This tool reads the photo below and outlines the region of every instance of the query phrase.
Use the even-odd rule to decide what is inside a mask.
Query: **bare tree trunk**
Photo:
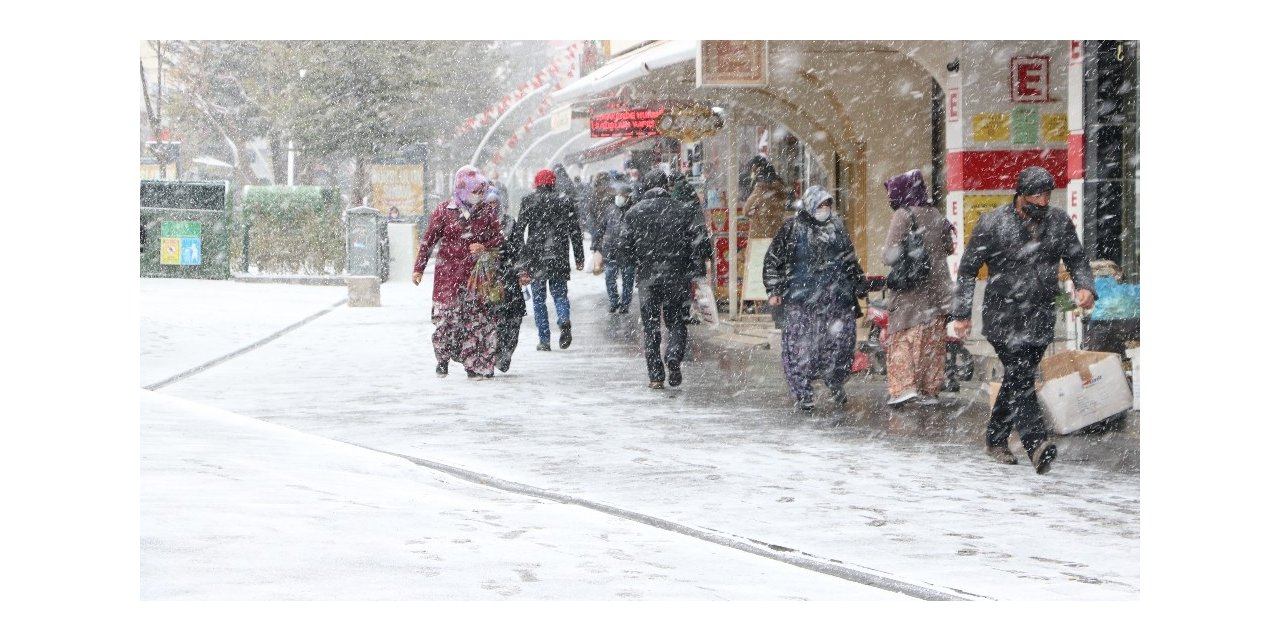
[[[159,113],[153,110],[150,98],[150,93],[145,72],[145,67],[140,59],[140,74],[142,85],[144,101],[153,138],[157,144],[148,146],[148,150],[160,165],[159,174],[161,179],[166,178],[167,168],[169,161],[169,145],[161,144],[160,118]]]
[[[288,183],[287,170],[288,172],[287,142],[282,142],[278,136],[272,135],[269,141],[269,149],[271,160],[273,182],[277,185],[284,185]]]
[[[352,193],[352,198],[353,206],[361,206],[365,204],[365,198],[368,194],[367,185],[368,179],[366,162],[362,154],[357,153],[355,159],[355,170],[353,178]]]

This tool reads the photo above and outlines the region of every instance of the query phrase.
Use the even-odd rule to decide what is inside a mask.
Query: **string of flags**
[[[488,166],[492,168],[502,163],[505,158],[505,153],[515,150],[522,139],[532,130],[535,123],[549,112],[551,104],[550,95],[561,88],[567,79],[572,79],[574,75],[570,74],[556,79],[555,83],[552,87],[543,97],[534,113],[528,117],[521,127],[515,130],[500,149],[495,151],[489,161]]]
[[[577,63],[577,57],[582,45],[581,41],[575,41],[553,59],[547,66],[535,73],[533,77],[483,111],[467,119],[454,131],[455,138],[493,122],[514,104],[534,90],[549,82],[555,82],[558,88],[565,79],[574,77]]]

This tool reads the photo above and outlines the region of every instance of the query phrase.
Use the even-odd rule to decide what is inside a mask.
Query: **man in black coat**
[[[1050,441],[1034,388],[1036,368],[1053,337],[1060,262],[1065,264],[1074,283],[1077,303],[1083,310],[1092,307],[1095,296],[1092,274],[1072,220],[1063,210],[1047,205],[1056,181],[1046,169],[1034,166],[1025,169],[1018,175],[1014,201],[982,216],[975,226],[960,261],[953,313],[955,333],[962,339],[969,333],[977,272],[984,263],[989,273],[983,300],[983,334],[994,348],[1004,368],[1003,381],[993,407],[986,432],[987,453],[999,462],[1016,465],[1016,458],[1007,446],[1011,431],[1016,429],[1037,473],[1046,473],[1058,450]]]
[[[653,169],[644,176],[640,200],[628,211],[626,227],[621,234],[619,252],[622,263],[635,265],[638,292],[641,305],[640,316],[645,337],[645,357],[651,389],[662,389],[664,381],[674,388],[682,383],[681,362],[684,356],[687,337],[685,309],[690,303],[690,285],[695,257],[694,249],[702,239],[695,228],[691,228],[689,210],[668,193],[668,177],[659,169]],[[661,349],[661,327],[664,323],[667,330],[667,345],[664,359]]]
[[[695,235],[691,247],[693,254],[690,263],[690,280],[707,277],[707,262],[713,258],[713,247],[710,234],[707,226],[705,213],[693,187],[682,173],[677,173],[670,179],[670,192],[673,198],[684,206],[688,213],[688,226]],[[699,318],[692,308],[697,302],[690,287],[691,306],[686,307],[685,323],[698,323]]]
[[[570,274],[568,256],[571,251],[578,271],[583,270],[585,261],[582,232],[575,204],[569,195],[556,189],[557,177],[552,171],[544,169],[535,174],[535,191],[522,198],[520,211],[511,236],[522,246],[518,263],[521,285],[532,284],[532,298],[535,320],[539,336],[538,351],[550,351],[550,331],[546,301],[548,288],[556,306],[557,323],[560,329],[559,344],[561,349],[569,348],[572,339],[567,284]]]

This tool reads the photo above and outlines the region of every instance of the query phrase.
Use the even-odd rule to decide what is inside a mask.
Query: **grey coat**
[[[1073,224],[1064,210],[1051,207],[1039,225],[1038,234],[1033,234],[1033,225],[1022,221],[1011,203],[983,215],[975,226],[960,262],[953,315],[955,319],[970,319],[977,273],[983,264],[988,265],[988,277],[983,300],[983,334],[990,341],[1016,347],[1049,344],[1053,338],[1055,318],[1054,300],[1058,292],[1059,262],[1064,263],[1077,290],[1086,289],[1096,293],[1091,270]]]
[[[925,206],[911,206],[899,209],[894,213],[882,251],[882,258],[886,267],[890,267],[898,258],[901,247],[901,240],[910,228],[911,213],[915,215],[917,227],[922,230],[931,268],[927,281],[921,286],[908,291],[889,291],[888,306],[890,313],[889,330],[891,335],[928,322],[940,316],[947,316],[952,311],[954,286],[946,260],[953,247],[951,225],[936,208]]]

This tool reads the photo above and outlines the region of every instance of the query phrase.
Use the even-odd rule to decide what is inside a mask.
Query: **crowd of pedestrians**
[[[573,339],[567,280],[585,267],[584,230],[589,234],[595,274],[603,274],[609,314],[629,314],[634,297],[643,334],[645,368],[650,389],[681,386],[690,324],[696,320],[691,282],[706,275],[713,247],[703,205],[685,175],[657,166],[643,173],[629,160],[623,173],[599,172],[587,184],[571,179],[561,164],[536,172],[532,192],[522,198],[515,216],[508,209],[506,191],[468,165],[455,171],[453,196],[435,208],[419,247],[412,282],[418,284],[437,245],[431,317],[438,376],[447,376],[450,362],[461,362],[469,378],[484,380],[510,368],[527,302],[531,300],[540,351],[551,351],[551,328],[546,296],[552,296],[560,350],[569,348]],[[927,259],[927,276],[911,286],[888,291],[889,331],[886,402],[891,406],[936,404],[943,384],[948,322],[960,338],[968,336],[976,275],[984,265],[990,272],[983,303],[983,331],[1006,370],[986,431],[987,454],[1000,463],[1017,464],[1007,442],[1015,430],[1036,472],[1045,474],[1056,455],[1034,394],[1034,374],[1052,336],[1059,263],[1066,264],[1081,309],[1093,305],[1093,283],[1083,249],[1065,212],[1047,205],[1055,181],[1046,169],[1031,166],[1018,174],[1014,202],[981,216],[960,260],[958,279],[953,282],[945,259],[954,252],[956,232],[930,199],[922,172],[913,169],[884,182],[893,215],[879,257],[890,270],[903,259],[903,238],[918,233]],[[758,156],[745,172],[751,233],[770,239],[761,274],[769,308],[782,332],[781,368],[797,411],[812,412],[815,405],[813,381],[822,381],[836,406],[848,403],[845,387],[853,368],[860,303],[871,288],[844,219],[834,212],[835,198],[820,185],[810,185],[797,201],[766,159]]]

